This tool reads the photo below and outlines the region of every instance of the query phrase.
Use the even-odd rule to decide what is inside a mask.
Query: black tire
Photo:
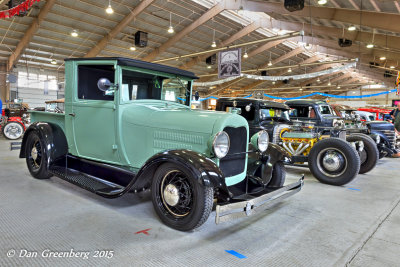
[[[378,152],[377,146],[375,142],[372,138],[367,135],[361,134],[354,134],[354,135],[347,136],[346,141],[351,142],[362,141],[364,145],[364,149],[360,152],[358,150],[358,153],[360,157],[360,169],[359,174],[363,174],[368,172],[372,170],[376,165],[379,159],[379,150]]]
[[[6,138],[10,140],[16,140],[22,137],[24,133],[24,127],[19,122],[13,121],[9,121],[11,122],[7,122],[2,128],[2,132],[5,137]]]
[[[308,164],[311,172],[320,182],[338,186],[346,184],[353,180],[358,174],[360,167],[360,159],[357,152],[350,144],[343,140],[338,138],[327,138],[316,143],[311,150],[308,159]],[[335,163],[333,159],[337,160],[337,168],[333,170],[329,170],[326,166],[330,164]],[[324,163],[323,159],[327,159]],[[331,156],[331,159],[328,157]]]
[[[273,169],[271,181],[268,183],[267,187],[281,187],[284,185],[286,176],[286,170],[284,165],[283,162],[279,161],[275,163]]]
[[[38,134],[33,131],[29,133],[27,138],[26,145],[25,154],[27,166],[30,173],[34,178],[41,179],[49,179],[52,175],[48,170],[46,153],[44,153],[44,145]]]
[[[151,190],[151,195],[154,208],[161,220],[168,226],[177,230],[184,231],[190,231],[202,225],[208,218],[212,210],[214,196],[212,187],[205,187],[197,180],[189,169],[182,165],[173,163],[165,163],[158,168],[153,178]],[[171,185],[171,191],[179,195],[176,203],[172,204],[170,199],[167,200],[165,194],[166,188]]]

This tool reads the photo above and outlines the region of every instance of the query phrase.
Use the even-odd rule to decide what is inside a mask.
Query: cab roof
[[[285,102],[285,104],[290,105],[290,104],[297,105],[319,105],[321,104],[326,105],[327,103],[326,101],[313,99],[297,99],[295,100],[289,100]]]
[[[64,61],[79,61],[108,60],[116,60],[118,65],[132,67],[140,68],[149,70],[162,72],[175,75],[182,76],[192,79],[198,79],[198,77],[192,72],[187,71],[183,70],[177,68],[159,64],[133,59],[121,57],[93,57],[89,58],[68,58]]]
[[[244,103],[249,104],[251,103],[256,104],[260,104],[271,108],[275,108],[287,110],[291,109],[285,104],[277,102],[266,100],[249,98],[231,97],[222,97],[217,100],[219,102],[231,102],[235,101],[238,103]]]

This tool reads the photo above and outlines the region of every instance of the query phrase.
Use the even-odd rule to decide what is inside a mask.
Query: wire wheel
[[[183,217],[188,215],[191,211],[193,207],[193,190],[190,181],[186,175],[182,172],[178,170],[172,170],[166,174],[163,178],[160,186],[161,198],[164,208],[172,215],[176,217]]]
[[[32,168],[32,170],[36,171],[40,169],[42,158],[42,149],[39,140],[35,140],[32,147],[31,146],[30,152],[28,156],[28,160],[30,165]]]
[[[8,122],[3,128],[3,134],[7,139],[14,140],[18,139],[22,136],[24,132],[24,128],[23,127],[20,123],[16,122]]]

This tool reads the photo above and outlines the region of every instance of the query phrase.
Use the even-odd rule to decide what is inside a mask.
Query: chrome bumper
[[[216,224],[244,217],[250,216],[265,210],[270,207],[274,205],[284,199],[300,191],[304,184],[304,175],[297,182],[293,183],[271,192],[249,200],[223,205],[216,205],[216,215],[215,220]]]

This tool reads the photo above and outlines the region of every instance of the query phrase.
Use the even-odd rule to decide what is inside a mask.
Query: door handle
[[[74,113],[69,113],[70,116],[75,117],[76,114]]]

